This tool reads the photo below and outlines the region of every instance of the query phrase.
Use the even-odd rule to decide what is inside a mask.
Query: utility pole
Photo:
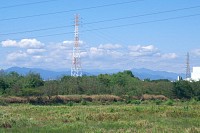
[[[76,77],[82,77],[82,70],[81,63],[80,54],[79,39],[79,15],[77,15],[79,14],[75,15],[75,25],[74,40],[74,44],[72,58],[72,63],[71,72],[71,76]]]
[[[189,52],[187,53],[186,66],[186,79],[190,78],[191,77],[190,74],[190,63]]]

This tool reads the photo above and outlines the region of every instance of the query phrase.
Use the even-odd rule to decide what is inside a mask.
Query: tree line
[[[88,76],[78,77],[64,76],[58,79],[45,81],[41,78],[40,74],[31,72],[26,75],[21,75],[15,72],[6,73],[1,70],[0,77],[0,95],[7,96],[45,96],[66,95],[93,95],[108,94],[120,96],[126,95],[131,96],[140,96],[144,94],[164,95],[169,98],[188,99],[194,98],[200,101],[200,81],[198,82],[180,81],[172,82],[168,80],[151,80],[147,79],[145,80],[141,80],[135,76],[131,71],[127,70],[126,71],[120,72],[113,74],[101,74],[97,76]]]

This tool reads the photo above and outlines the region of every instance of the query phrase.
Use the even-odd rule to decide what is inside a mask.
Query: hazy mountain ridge
[[[60,71],[46,70],[38,68],[28,68],[22,67],[24,68],[18,67],[13,67],[6,69],[5,72],[11,72],[13,71],[18,73],[24,75],[28,74],[30,72],[39,73],[44,80],[57,79],[63,76],[64,75],[70,75],[70,70],[62,71]],[[178,76],[184,76],[183,74],[179,74],[170,72],[160,71],[155,71],[143,68],[139,69],[133,69],[131,70],[135,76],[141,79],[149,79],[153,80],[162,79],[176,80]],[[82,73],[85,75],[93,75],[106,74],[111,74],[116,73],[121,71],[122,70],[112,69],[102,70],[98,69],[94,70],[86,70]]]
[[[152,80],[163,79],[176,80],[178,76],[184,77],[184,74],[180,73],[181,74],[171,72],[161,71],[155,71],[143,68],[139,69],[132,69],[132,71],[135,76],[140,78],[141,79],[150,79]]]

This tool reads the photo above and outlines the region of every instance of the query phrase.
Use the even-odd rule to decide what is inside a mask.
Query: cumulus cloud
[[[61,43],[66,44],[70,45],[74,44],[74,41],[70,40],[66,40]],[[83,41],[79,40],[79,44],[83,44]]]
[[[7,55],[7,60],[10,61],[17,61],[24,60],[28,55],[22,51],[17,51],[19,52],[14,52]]]
[[[17,47],[17,41],[13,40],[5,40],[7,41],[3,41],[1,42],[2,46],[3,47]]]
[[[175,53],[169,53],[161,55],[162,58],[169,59],[173,59],[177,58],[177,54]]]
[[[73,44],[75,42],[73,41],[66,40],[61,43],[65,44]]]
[[[45,45],[39,41],[35,39],[23,39],[18,42],[15,40],[10,40],[2,41],[1,43],[3,48],[4,47],[13,47],[28,48],[41,48]]]
[[[27,53],[30,54],[35,54],[42,53],[46,51],[46,49],[27,49]]]
[[[115,45],[109,44],[102,45],[102,44],[96,47],[90,47],[88,51],[87,50],[87,55],[91,58],[101,58],[103,60],[114,58],[118,58],[122,56],[123,56],[124,53],[120,52],[122,51],[117,50],[123,46],[119,45]]]
[[[128,46],[129,52],[130,55],[133,56],[137,56],[135,57],[140,56],[149,56],[158,54],[159,51],[158,48],[157,48],[152,45],[143,46],[139,45],[135,45],[137,46]]]
[[[92,56],[102,56],[106,54],[106,51],[102,49],[100,49],[96,47],[91,47],[89,51],[89,54]]]
[[[103,44],[105,45],[102,44],[98,46],[100,47],[98,48],[103,49],[117,49],[122,48],[122,46],[118,44]]]
[[[45,58],[47,57],[39,55],[38,55],[34,55],[31,57],[32,63],[45,63]]]
[[[85,44],[80,46],[81,48],[81,53],[82,66],[86,68],[113,68],[117,69],[118,68],[123,69],[137,67],[135,66],[148,67],[152,66],[157,62],[162,63],[177,58],[177,53],[162,53],[156,46],[152,45],[132,45],[126,46],[118,44],[112,44],[110,43],[90,46],[86,46],[87,44],[80,40],[80,44]],[[16,47],[16,49],[12,49],[7,56],[7,61],[12,63],[21,65],[26,63],[26,66],[50,68],[56,69],[63,68],[67,68],[66,69],[71,67],[72,52],[74,41],[66,41],[55,43],[50,43],[47,45],[45,45],[41,42],[35,39],[23,39],[18,42],[14,40],[9,40],[1,42],[2,47]],[[200,51],[196,50],[197,55]],[[20,52],[19,50],[20,47]]]
[[[128,47],[131,51],[144,52],[151,52],[158,51],[158,47],[157,49],[156,47],[152,45],[148,45],[144,46],[139,45],[133,46],[135,45],[131,46],[128,46]]]

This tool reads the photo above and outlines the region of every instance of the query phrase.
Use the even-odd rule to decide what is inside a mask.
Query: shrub
[[[188,102],[191,102],[189,103],[193,105],[197,104],[197,100],[193,98],[194,99],[192,99]]]
[[[110,110],[110,113],[113,113],[115,111],[112,107]]]
[[[66,104],[69,106],[73,106],[74,103],[71,101],[70,101]]]
[[[167,100],[166,103],[166,105],[173,106],[174,102],[171,100]]]
[[[87,103],[84,99],[81,101],[81,105],[87,105]]]
[[[34,88],[35,89],[31,88],[24,88],[26,89],[22,89],[22,96],[38,96],[42,95],[41,90]]]
[[[5,100],[0,99],[0,106],[8,106],[8,103],[5,102]]]
[[[126,100],[125,102],[126,104],[130,104],[131,102],[131,100]]]
[[[43,97],[39,96],[40,97],[30,97],[28,98],[29,102],[29,103],[37,105],[47,105],[51,102],[50,101],[49,97],[45,96],[47,97]]]
[[[159,105],[163,102],[161,100],[155,100],[156,105]]]
[[[65,103],[65,100],[67,100],[63,97],[59,96],[55,96],[51,98],[51,102],[56,103],[61,103],[61,104]]]
[[[141,100],[133,100],[132,103],[137,105],[141,104]]]

